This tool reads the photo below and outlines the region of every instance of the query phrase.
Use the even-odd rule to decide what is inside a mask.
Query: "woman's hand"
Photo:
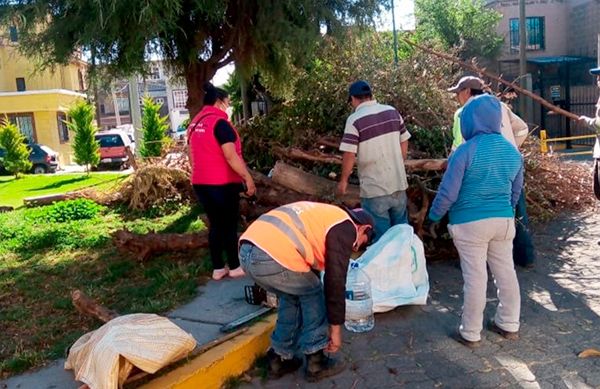
[[[256,190],[255,184],[251,175],[249,173],[247,177],[245,180],[246,190],[245,194],[249,197],[255,196]]]
[[[342,345],[342,338],[341,325],[330,325],[329,330],[330,334],[330,339],[328,344],[324,350],[329,353],[335,353],[339,351]]]

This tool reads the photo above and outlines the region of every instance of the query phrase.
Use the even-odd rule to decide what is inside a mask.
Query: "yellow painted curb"
[[[215,347],[200,355],[185,365],[174,370],[142,386],[143,389],[219,389],[229,377],[240,375],[251,367],[256,357],[266,352],[270,343],[270,336],[275,325],[276,315],[270,315],[263,321],[256,323],[244,333],[220,345]]]

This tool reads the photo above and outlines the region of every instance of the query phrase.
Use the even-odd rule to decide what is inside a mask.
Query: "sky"
[[[394,5],[396,21],[396,28],[399,30],[413,30],[415,25],[414,18],[414,0],[394,0]],[[221,86],[226,83],[230,75],[234,70],[234,64],[230,64],[218,70],[212,81],[214,85]],[[392,30],[392,15],[391,10],[389,11],[382,12],[380,19],[376,24],[377,25],[377,29],[381,31]]]

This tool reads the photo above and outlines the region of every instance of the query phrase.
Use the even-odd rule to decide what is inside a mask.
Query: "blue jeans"
[[[407,204],[407,196],[405,191],[397,191],[390,195],[382,196],[371,198],[361,198],[361,206],[373,216],[375,222],[373,242],[377,241],[391,226],[399,224],[404,224],[408,223]]]
[[[249,243],[241,243],[239,251],[239,257],[242,268],[255,282],[267,290],[275,293],[279,299],[278,316],[276,325],[271,338],[273,350],[284,359],[291,359],[299,349],[303,354],[311,354],[325,348],[329,341],[328,326],[323,289],[319,277],[311,271],[305,273],[288,270],[282,266],[261,249]]]

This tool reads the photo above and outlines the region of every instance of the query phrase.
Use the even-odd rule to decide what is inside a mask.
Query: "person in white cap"
[[[448,89],[449,92],[455,93],[458,101],[461,106],[454,114],[454,122],[452,132],[453,139],[452,148],[453,152],[463,141],[460,129],[460,114],[464,105],[473,97],[485,93],[485,85],[483,80],[477,77],[471,76],[465,76],[460,79],[456,85]],[[517,148],[520,148],[528,134],[528,125],[505,104],[501,102],[502,108],[502,115],[501,132],[504,137]]]
[[[516,213],[515,218],[517,226],[517,232],[513,244],[513,257],[515,264],[527,268],[533,268],[536,256],[529,228],[528,217],[526,209],[525,190],[522,190],[518,203],[516,205]],[[470,76],[465,76],[460,79],[456,85],[448,89],[448,91],[456,94],[457,99],[461,106],[455,113],[452,132],[453,136],[452,151],[455,151],[464,141],[461,133],[460,122],[460,115],[462,111],[462,107],[475,96],[484,94],[486,89],[484,81],[478,77]],[[501,134],[514,146],[519,149],[526,138],[528,134],[528,126],[519,116],[512,112],[506,104],[501,102]]]

